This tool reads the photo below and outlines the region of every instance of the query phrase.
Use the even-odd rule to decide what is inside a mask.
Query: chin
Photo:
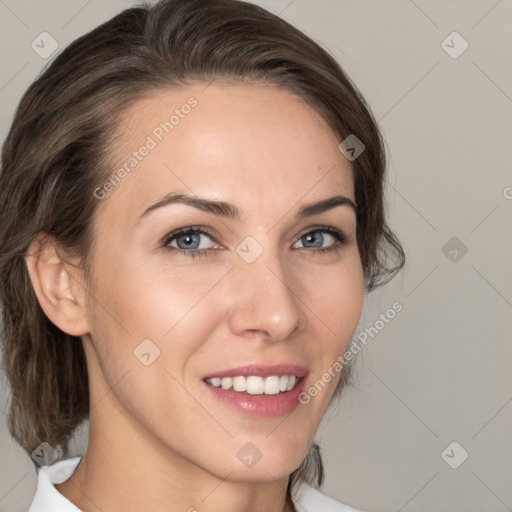
[[[241,481],[265,481],[286,478],[299,467],[306,456],[308,451],[308,445],[297,442],[291,444],[289,439],[283,441],[277,437],[270,444],[267,438],[262,437],[260,442],[256,439],[244,441],[237,440],[237,447],[234,453],[234,463],[226,465],[222,473],[223,477],[230,472],[229,479]]]

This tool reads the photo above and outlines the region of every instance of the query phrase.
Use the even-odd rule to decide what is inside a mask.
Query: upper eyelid
[[[214,230],[213,234],[210,229],[205,227],[199,226],[187,226],[185,227],[176,229],[169,232],[164,236],[163,241],[168,241],[178,237],[183,234],[199,232],[200,234],[204,234],[208,236],[219,243],[222,243],[221,239],[216,235]]]

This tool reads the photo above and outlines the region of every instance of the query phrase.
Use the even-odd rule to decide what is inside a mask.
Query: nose
[[[284,340],[298,333],[305,327],[307,319],[304,310],[304,306],[300,296],[300,288],[297,277],[290,268],[284,268],[278,254],[270,255],[267,249],[253,263],[248,263],[242,259],[236,263],[230,274],[232,294],[232,307],[229,322],[232,332],[241,336],[249,336],[260,335],[268,341],[275,342]]]

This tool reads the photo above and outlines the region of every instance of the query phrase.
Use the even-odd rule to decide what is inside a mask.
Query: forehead
[[[350,163],[338,149],[338,138],[318,112],[291,92],[270,85],[241,83],[227,84],[214,83],[188,85],[175,89],[159,90],[133,104],[123,115],[111,148],[111,173],[115,174],[123,168],[122,176],[109,191],[102,208],[121,210],[129,218],[143,210],[157,195],[177,191],[198,194],[205,192],[211,197],[238,204],[243,212],[243,203],[270,206],[274,204],[295,204],[304,196],[304,202],[323,198],[336,191],[354,199],[352,170]]]

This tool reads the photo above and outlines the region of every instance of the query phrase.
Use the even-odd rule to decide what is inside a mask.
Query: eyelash
[[[190,226],[171,232],[165,236],[161,243],[161,247],[171,253],[189,256],[193,258],[197,256],[202,257],[208,256],[212,249],[188,250],[187,251],[168,246],[169,243],[175,239],[183,235],[193,233],[201,233],[211,238],[214,243],[219,243],[210,232],[199,226]],[[310,233],[321,232],[326,232],[332,235],[336,240],[332,246],[318,249],[313,249],[307,252],[320,253],[322,254],[333,251],[338,251],[341,247],[347,243],[347,236],[341,231],[335,228],[327,226],[318,226],[307,231],[300,235],[299,239]]]

